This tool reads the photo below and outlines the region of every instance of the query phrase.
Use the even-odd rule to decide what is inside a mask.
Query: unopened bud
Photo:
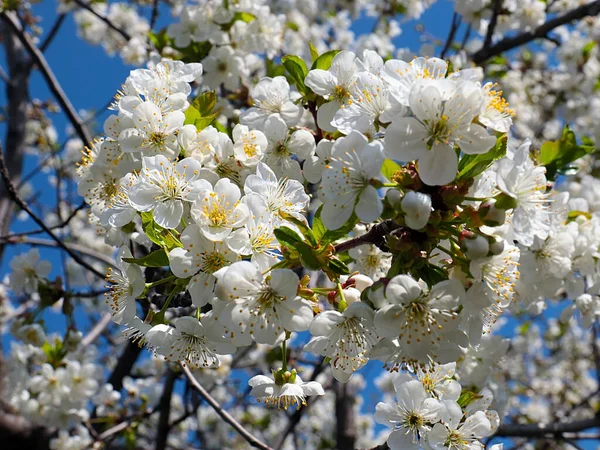
[[[493,255],[497,255],[501,254],[504,250],[505,242],[503,239],[499,238],[492,238],[496,240],[490,243],[489,249],[490,251]]]
[[[429,195],[413,191],[408,191],[403,198],[401,203],[402,209],[405,214],[405,222],[408,227],[417,230],[424,228],[428,221],[431,214],[431,207],[432,203]]]
[[[344,292],[344,297],[348,306],[360,300],[361,293],[358,289],[351,287],[350,288],[344,289],[343,294]]]
[[[369,277],[365,275],[361,274],[357,274],[357,275],[352,276],[352,278],[355,282],[355,286],[357,290],[361,292],[365,289],[373,284],[373,280]]]
[[[484,237],[480,235],[476,235],[470,238],[466,238],[461,241],[462,246],[464,247],[466,256],[470,259],[473,260],[479,259],[485,257],[489,252],[489,244],[488,240]]]
[[[401,204],[402,198],[400,191],[396,189],[389,189],[386,193],[386,198],[392,207],[396,207],[400,205]]]
[[[506,216],[506,210],[497,206],[497,202],[496,199],[491,199],[481,204],[478,211],[479,215],[485,224],[489,226],[498,226],[503,224],[505,220]]]

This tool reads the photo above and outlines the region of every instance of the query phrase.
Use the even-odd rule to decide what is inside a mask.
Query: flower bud
[[[365,275],[361,274],[357,274],[351,277],[355,281],[355,285],[356,289],[362,293],[362,291],[373,284],[373,280],[369,277]]]
[[[490,243],[489,249],[492,254],[493,255],[497,255],[501,254],[504,250],[505,242],[503,239],[499,238],[491,238],[496,240]]]
[[[396,189],[388,189],[386,193],[386,198],[392,207],[396,207],[401,204],[402,197],[401,196],[401,192]]]
[[[403,198],[401,203],[402,209],[405,214],[405,222],[408,227],[417,230],[422,229],[427,223],[431,214],[431,199],[428,195],[418,192],[408,191]]]
[[[478,211],[479,215],[485,224],[489,226],[498,226],[503,224],[505,220],[506,216],[506,210],[498,207],[496,204],[496,199],[491,199],[483,203],[482,203]]]
[[[351,287],[350,287],[343,290],[344,296],[346,303],[348,306],[355,302],[360,301],[360,297],[361,293],[358,289]]]
[[[475,235],[472,237],[466,238],[461,241],[462,246],[465,250],[465,253],[468,258],[472,260],[479,259],[485,257],[489,252],[489,244],[488,240],[484,237],[480,235]]]

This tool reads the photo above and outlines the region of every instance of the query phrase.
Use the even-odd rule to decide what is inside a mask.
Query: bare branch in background
[[[571,22],[589,16],[597,16],[600,12],[600,0],[597,0],[581,6],[565,14],[552,19],[532,31],[522,33],[515,36],[506,38],[493,45],[488,48],[484,47],[470,56],[475,64],[481,64],[492,57],[526,44],[536,39],[542,38],[546,38],[549,32],[563,25],[569,24]]]

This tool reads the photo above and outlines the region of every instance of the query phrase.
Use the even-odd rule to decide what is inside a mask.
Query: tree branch
[[[488,25],[485,39],[483,47],[485,49],[489,49],[491,45],[494,32],[497,25],[498,15],[499,17],[502,4],[502,0],[494,0],[493,10],[491,19]]]
[[[536,39],[546,37],[549,32],[558,27],[588,16],[597,16],[600,12],[600,0],[597,0],[581,6],[565,14],[552,19],[532,31],[522,33],[515,36],[506,38],[488,48],[484,47],[470,56],[475,64],[481,64],[490,58],[530,42]]]
[[[101,318],[85,337],[81,340],[81,346],[84,348],[93,343],[102,333],[106,329],[110,323],[113,315],[107,312],[102,315]]]
[[[3,28],[3,41],[10,79],[6,84],[6,95],[8,103],[7,112],[6,138],[5,143],[7,169],[13,178],[13,182],[18,185],[21,183],[24,157],[26,144],[25,143],[29,92],[30,62],[26,52],[16,34],[6,27]],[[0,187],[0,235],[8,234],[15,204],[3,183]],[[6,246],[0,242],[0,260]]]
[[[77,134],[84,143],[89,143],[93,140],[87,129],[83,124],[81,119],[63,90],[40,50],[34,45],[30,39],[21,28],[16,17],[13,12],[2,12],[0,16],[17,36],[32,58],[32,62],[36,64],[41,73],[45,79],[50,89],[73,126]]]
[[[340,253],[362,245],[369,244],[375,245],[379,248],[385,249],[386,244],[385,240],[385,236],[397,229],[401,227],[398,223],[391,219],[389,219],[375,225],[365,234],[341,243],[335,246],[335,252]]]
[[[156,443],[155,450],[165,450],[167,447],[167,440],[170,429],[169,424],[169,417],[171,409],[171,400],[174,386],[177,375],[169,368],[167,368],[166,379],[164,385],[162,394],[159,401],[158,409],[160,412],[157,431]]]
[[[187,366],[181,365],[182,369],[192,386],[198,391],[200,395],[214,410],[222,419],[233,427],[248,443],[252,447],[264,450],[273,450],[272,448],[258,439],[247,430],[226,411],[222,408],[218,402],[201,386]]]
[[[446,54],[450,48],[455,36],[459,26],[460,22],[460,18],[455,11],[453,14],[451,27],[444,46],[440,54],[440,59],[444,59]]]
[[[494,436],[499,437],[527,437],[532,438],[555,437],[564,433],[574,433],[592,428],[600,427],[600,415],[592,418],[569,422],[546,424],[507,424],[500,426]]]

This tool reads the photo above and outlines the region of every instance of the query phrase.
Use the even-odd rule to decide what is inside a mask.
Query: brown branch
[[[7,169],[13,178],[13,182],[19,185],[22,178],[23,163],[26,146],[25,140],[26,134],[27,112],[29,93],[30,62],[26,52],[16,34],[4,26],[2,36],[10,79],[6,86],[7,108],[6,143],[6,159]],[[8,234],[15,205],[3,183],[0,187],[0,235]],[[4,244],[0,243],[0,259],[2,256],[5,248]]]
[[[600,426],[600,415],[592,418],[569,422],[562,422],[549,424],[545,425],[541,424],[507,424],[500,426],[494,436],[499,437],[523,437],[534,438],[555,437],[560,436],[565,433],[575,433]]]
[[[167,368],[166,378],[161,396],[159,401],[158,408],[160,412],[158,424],[155,450],[165,450],[167,447],[167,441],[170,430],[169,423],[169,417],[171,409],[171,400],[174,386],[177,375],[169,368]]]
[[[453,14],[451,27],[444,46],[440,54],[440,59],[444,59],[446,54],[450,48],[455,36],[459,26],[460,22],[460,18],[455,11]]]
[[[30,39],[21,28],[17,18],[13,12],[2,12],[0,16],[4,21],[17,36],[29,54],[33,62],[37,67],[46,81],[49,88],[66,114],[77,134],[84,143],[89,143],[93,140],[87,129],[83,124],[81,119],[63,90],[40,50],[34,45]]]
[[[600,0],[597,0],[574,9],[569,12],[548,21],[532,31],[522,33],[512,37],[505,38],[488,48],[484,47],[470,56],[475,64],[481,64],[490,58],[528,43],[536,39],[547,37],[548,33],[556,28],[569,23],[575,20],[578,20],[588,16],[597,16],[600,12]]]
[[[335,250],[336,253],[340,253],[365,244],[371,244],[384,249],[386,245],[385,236],[389,234],[401,226],[391,218],[373,226],[367,233],[336,245]]]
[[[247,430],[226,411],[221,406],[199,383],[186,365],[182,365],[182,369],[192,386],[197,390],[200,395],[213,409],[222,419],[233,427],[240,436],[242,436],[251,447],[257,448],[263,450],[273,450],[272,448],[258,439]]]
[[[118,33],[127,41],[131,40],[131,36],[123,30],[116,26],[111,20],[95,11],[91,6],[85,3],[81,0],[72,0],[75,4],[91,13],[104,23],[110,28]]]
[[[491,19],[488,25],[486,35],[484,42],[483,49],[489,49],[491,45],[493,36],[495,30],[497,25],[497,21],[500,14],[502,4],[502,0],[494,0],[493,10]]]
[[[336,432],[337,449],[341,449],[346,448],[350,449],[354,448],[357,436],[356,433],[356,427],[354,413],[354,396],[349,391],[348,384],[339,382],[335,379],[333,383],[335,395]]]

